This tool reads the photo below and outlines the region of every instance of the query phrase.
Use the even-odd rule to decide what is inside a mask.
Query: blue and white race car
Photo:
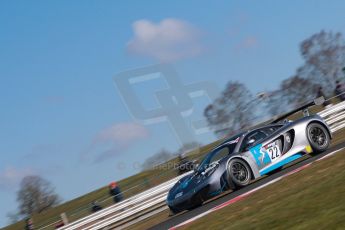
[[[323,152],[328,148],[332,136],[329,128],[322,118],[317,115],[307,116],[293,122],[275,123],[244,132],[227,139],[208,154],[204,158],[194,172],[179,180],[171,189],[168,194],[167,203],[172,213],[176,213],[186,209],[190,209],[200,205],[206,200],[228,189],[234,190],[248,185],[251,181],[260,177],[278,170],[285,165],[307,154]]]

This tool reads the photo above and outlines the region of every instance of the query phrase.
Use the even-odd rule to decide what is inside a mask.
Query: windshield
[[[235,143],[229,144],[222,147],[218,148],[214,150],[205,157],[197,169],[197,171],[202,171],[214,164],[218,162],[222,159],[227,156],[233,152],[237,144],[237,142]]]

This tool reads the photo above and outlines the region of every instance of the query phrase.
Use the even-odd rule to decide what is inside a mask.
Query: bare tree
[[[204,113],[209,125],[215,132],[218,136],[222,136],[226,134],[230,134],[251,124],[254,117],[253,116],[255,113],[255,103],[251,103],[254,99],[249,91],[244,84],[236,82],[229,82],[219,98],[205,108]]]
[[[20,190],[17,193],[17,201],[19,205],[18,211],[20,215],[26,217],[31,215],[35,213],[40,213],[58,204],[60,200],[59,201],[59,196],[55,193],[54,189],[50,183],[46,180],[38,176],[27,176],[22,179],[20,186]]]
[[[8,212],[6,215],[7,219],[8,217],[9,224],[13,224],[18,222],[20,219],[20,217],[18,213],[12,212]]]
[[[143,170],[145,170],[153,168],[153,167],[163,163],[173,158],[174,156],[174,154],[173,154],[168,151],[164,149],[161,150],[145,160],[143,164],[141,166]]]
[[[345,41],[343,38],[341,33],[337,33],[321,31],[321,32],[315,34],[310,37],[302,42],[300,48],[301,54],[305,61],[304,65],[298,69],[298,75],[307,78],[316,84],[320,84],[324,88],[326,95],[330,96],[335,88],[335,81],[344,76],[342,70],[345,65]]]
[[[182,155],[180,154],[184,155],[192,151],[194,151],[198,150],[198,149],[200,145],[199,143],[195,142],[191,142],[189,143],[185,143],[178,149],[174,155]]]
[[[286,112],[289,108],[288,103],[285,101],[281,99],[285,98],[283,97],[284,93],[282,90],[275,90],[277,91],[267,92],[267,95],[263,99],[261,105],[264,109],[265,108],[267,115],[270,117],[282,114]]]
[[[317,90],[319,86],[311,81],[311,80],[297,76],[293,76],[281,82],[280,89],[283,93],[282,98],[282,100],[286,100],[293,108],[304,103],[306,103],[316,98],[317,94]]]
[[[151,169],[152,168],[160,164],[162,164],[168,161],[181,154],[183,155],[184,154],[188,153],[188,152],[197,150],[200,145],[200,144],[196,142],[192,142],[190,143],[184,143],[177,151],[172,153],[164,149],[161,150],[155,154],[145,160],[143,164],[141,166],[143,170]]]

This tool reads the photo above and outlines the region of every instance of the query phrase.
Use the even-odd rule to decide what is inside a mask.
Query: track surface
[[[155,230],[158,229],[168,229],[177,225],[204,212],[221,204],[227,201],[247,192],[269,182],[270,181],[292,171],[300,167],[316,160],[332,152],[340,149],[345,147],[345,142],[337,145],[330,148],[325,152],[302,161],[297,163],[274,174],[263,178],[239,190],[232,192],[213,201],[205,204],[202,206],[195,209],[191,211],[185,212],[178,215],[174,216],[163,222],[149,229]]]

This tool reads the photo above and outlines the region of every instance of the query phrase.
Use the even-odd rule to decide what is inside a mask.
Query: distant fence
[[[186,173],[161,184],[136,195],[125,200],[115,204],[110,207],[106,208],[88,216],[78,220],[66,226],[59,228],[62,229],[101,229],[107,226],[116,222],[122,221],[126,218],[130,218],[131,216],[143,211],[151,207],[156,205],[158,206],[165,203],[167,193],[173,184],[175,184],[179,179],[188,174]]]

